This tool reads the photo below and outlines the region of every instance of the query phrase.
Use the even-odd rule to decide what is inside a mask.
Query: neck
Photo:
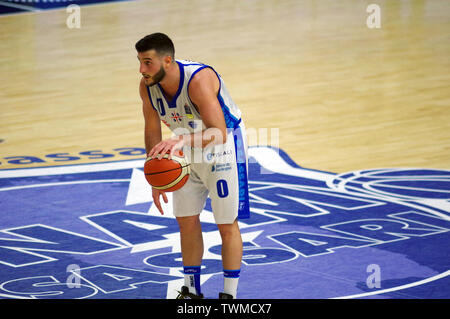
[[[162,81],[161,80],[160,84],[166,94],[171,96],[172,97],[177,92],[179,84],[180,78],[180,73],[178,64],[174,61],[166,71],[166,75]]]

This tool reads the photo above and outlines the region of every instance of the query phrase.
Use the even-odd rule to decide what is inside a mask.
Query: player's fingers
[[[150,151],[149,150],[148,157],[153,157],[154,153],[155,153],[155,149],[158,145],[159,144],[155,145]]]
[[[149,156],[153,158],[157,156],[161,151],[164,147],[164,143],[161,142],[157,144],[151,149],[150,153],[149,151]]]
[[[163,143],[159,149],[158,148],[158,153],[154,155],[160,160],[161,159],[162,159],[165,154],[168,153],[171,147],[170,144],[164,143],[164,145]]]
[[[147,156],[148,157],[154,158],[155,151],[155,147],[153,147],[150,151]]]
[[[161,205],[159,201],[159,199],[157,203],[155,201],[155,204],[157,207],[161,215],[165,214],[164,213]]]
[[[166,193],[164,192],[162,192],[163,199],[165,203],[168,203],[168,199]]]
[[[153,201],[157,208],[161,214],[162,216],[164,213],[160,203],[159,197],[159,193],[153,195]]]
[[[173,154],[174,150],[175,152],[175,147],[176,145],[172,143],[174,142],[169,142],[171,143],[168,143],[165,149],[165,152],[169,154],[169,155]]]
[[[168,159],[171,160],[172,158],[172,156],[176,150],[175,147],[171,147],[173,148],[170,148]]]
[[[182,150],[183,146],[183,140],[177,140],[175,144],[174,143],[172,147],[171,147],[169,155],[169,159],[172,159],[172,155],[174,155],[177,150]]]
[[[166,145],[161,151],[159,155],[158,156],[159,159],[161,159],[165,154],[170,152],[171,147],[170,145]]]

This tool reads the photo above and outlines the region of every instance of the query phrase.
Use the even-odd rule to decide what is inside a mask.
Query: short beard
[[[166,73],[163,67],[161,66],[160,70],[153,76],[152,77],[152,83],[149,84],[150,87],[155,85],[161,82],[165,76],[166,74]]]

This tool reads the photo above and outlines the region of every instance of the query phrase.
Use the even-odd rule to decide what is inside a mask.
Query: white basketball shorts
[[[188,160],[191,164],[191,171],[189,179],[183,187],[173,193],[173,212],[175,217],[182,217],[198,215],[203,211],[208,195],[211,200],[211,206],[216,224],[231,224],[238,218],[249,218],[248,174],[247,145],[244,126],[242,122],[236,129],[229,130],[226,143],[203,149],[186,147],[183,150]]]

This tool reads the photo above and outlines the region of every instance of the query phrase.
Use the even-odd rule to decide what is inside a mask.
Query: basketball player
[[[245,131],[241,117],[241,112],[231,98],[221,78],[212,67],[196,62],[175,59],[174,44],[166,34],[155,33],[144,37],[136,43],[141,74],[140,93],[143,103],[143,112],[145,120],[145,145],[148,156],[160,158],[167,153],[173,155],[176,150],[182,150],[192,165],[189,179],[183,187],[173,193],[173,213],[179,225],[182,257],[185,279],[185,284],[181,289],[178,298],[203,298],[200,283],[201,266],[204,246],[199,216],[209,195],[214,216],[222,241],[222,260],[224,275],[224,290],[218,294],[220,299],[231,299],[236,297],[243,250],[242,239],[236,219],[249,217],[249,209]],[[162,191],[152,188],[153,201],[160,213],[164,213],[161,206],[160,197],[167,203],[167,195]],[[176,136],[162,141],[161,122],[168,126]],[[197,156],[200,149],[202,156]]]

